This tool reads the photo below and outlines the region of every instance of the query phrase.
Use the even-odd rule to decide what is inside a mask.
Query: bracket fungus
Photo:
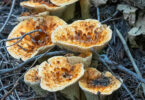
[[[65,95],[65,96],[71,100],[76,100],[76,97],[79,100],[80,96],[79,90],[79,86],[78,86],[77,82],[84,74],[84,65],[81,63],[74,64],[70,64],[66,57],[62,56],[55,56],[42,63],[41,64],[39,68],[39,75],[41,78],[41,82],[40,84],[41,88],[50,92],[54,92],[59,91]]]
[[[23,38],[21,39],[17,39],[9,41],[6,42],[7,49],[10,55],[17,59],[22,59],[24,61],[40,53],[44,52],[49,49],[53,47],[54,47],[54,45],[51,40],[51,34],[58,26],[62,25],[66,25],[66,23],[62,20],[59,18],[55,16],[42,16],[44,17],[39,17],[31,18],[27,20],[25,20],[21,22],[16,26],[15,27],[10,34],[9,33],[8,39],[19,38],[23,36]],[[37,30],[40,29],[43,31],[34,32],[30,34],[25,35],[27,33],[34,30]]]
[[[72,24],[61,27],[59,27],[53,32],[51,38],[52,36],[52,42],[62,48],[64,48],[72,51],[79,52],[83,52],[90,51],[92,47],[93,48],[96,50],[101,50],[110,40],[112,36],[112,31],[109,26],[103,25],[99,22],[99,21],[91,19],[87,19],[85,20],[81,20],[73,22]]]
[[[46,96],[48,92],[42,89],[41,90],[40,83],[40,77],[38,75],[38,69],[39,65],[38,65],[35,67],[30,69],[25,73],[24,78],[24,82],[29,86],[35,91],[37,95],[44,96]]]
[[[20,3],[20,5],[33,11],[34,12],[40,12],[49,11],[50,13],[50,14],[54,15],[61,16],[65,8],[65,6],[58,6],[50,2],[50,0],[30,0],[28,1],[24,1]]]
[[[92,58],[92,53],[91,52],[87,52],[85,53],[80,53],[79,55],[67,54],[65,55],[70,63],[72,64],[79,63],[83,63],[85,67],[86,67],[90,66]]]
[[[106,99],[108,100],[110,96],[107,95],[110,95],[115,91],[121,87],[122,81],[121,79],[119,80],[109,72],[102,73],[97,70],[94,68],[86,68],[84,76],[80,79],[79,84],[80,87],[84,92],[86,96],[87,100],[106,100]]]

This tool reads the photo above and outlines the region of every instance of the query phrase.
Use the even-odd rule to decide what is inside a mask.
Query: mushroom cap
[[[33,85],[41,83],[40,82],[40,77],[38,75],[38,66],[39,68],[38,64],[37,66],[30,69],[25,73],[24,78],[24,82],[27,84]]]
[[[37,9],[39,12],[46,11],[53,11],[58,10],[64,8],[64,6],[59,7],[59,6],[53,4],[48,0],[49,1],[39,0],[31,0],[27,1],[24,1],[19,4],[24,7],[29,9],[33,9],[34,10],[35,8],[35,12]]]
[[[40,29],[43,31],[41,32],[36,32],[29,34],[31,35],[26,35],[21,41],[16,44],[12,46],[11,45],[17,42],[20,39],[17,39],[9,41],[6,42],[6,46],[10,46],[11,47],[7,47],[7,49],[10,55],[17,59],[21,59],[25,61],[26,60],[40,53],[44,52],[53,47],[54,47],[54,45],[51,40],[51,34],[58,26],[62,25],[66,25],[66,22],[65,22],[59,18],[55,16],[44,16],[42,17],[37,17],[31,18],[27,20],[25,20],[21,22],[16,26],[15,27],[11,32],[8,37],[8,39],[10,39],[20,37],[24,35],[24,34],[37,29],[37,30]]]
[[[47,11],[43,12],[33,12],[35,13],[26,12],[22,13],[17,19],[19,20],[17,21],[23,21],[27,19],[29,19],[35,17],[44,16],[49,15],[49,12]]]
[[[101,23],[99,21],[91,19],[86,19],[88,20],[81,20],[73,22],[72,24],[68,26],[58,27],[52,34],[52,42],[59,46],[59,47],[63,48],[76,52],[83,52],[90,51],[92,47],[93,48],[96,50],[100,50],[101,49],[108,43],[112,36],[112,32],[110,28],[109,27],[105,25],[101,25]]]
[[[67,5],[72,4],[78,1],[79,0],[50,0],[52,3],[58,6],[63,6]]]
[[[81,63],[73,64],[73,65],[69,63],[66,57],[62,56],[56,56],[51,58],[50,58],[47,63],[46,61],[41,64],[39,68],[39,75],[41,78],[41,82],[40,84],[41,88],[50,92],[53,92],[62,90],[67,87],[75,83],[83,76],[84,72],[84,65]]]
[[[113,93],[113,92],[121,87],[122,82],[121,82],[114,76],[109,72],[106,72],[102,75],[103,74],[94,68],[87,68],[85,71],[85,72],[84,76],[80,79],[79,84],[80,88],[85,91],[95,94],[98,94],[99,91],[101,95],[109,95]]]
[[[92,58],[92,53],[91,52],[87,52],[85,53],[81,53],[77,56],[69,54],[67,55],[66,53],[66,56],[68,60],[71,64],[79,63],[83,63],[85,67],[88,66],[90,66]]]

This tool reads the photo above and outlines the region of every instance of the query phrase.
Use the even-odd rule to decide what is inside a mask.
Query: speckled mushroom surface
[[[43,11],[50,10],[51,11],[56,10],[62,8],[50,2],[50,0],[27,0],[29,1],[24,1],[20,3],[20,5],[25,7],[29,9],[36,9],[42,12]]]
[[[103,74],[94,68],[87,68],[83,77],[81,78],[79,82],[79,86],[80,86],[82,90],[95,94],[98,94],[96,93],[100,92],[100,94],[105,95],[109,95],[116,90],[120,88],[122,83],[114,76],[109,72],[106,72]]]
[[[49,0],[54,4],[59,6],[63,6],[67,5],[72,4],[78,1],[79,0]]]
[[[80,51],[80,52],[84,51],[88,51],[91,49],[89,48],[94,48],[99,49],[103,47],[108,43],[112,36],[112,32],[110,28],[108,26],[104,25],[102,25],[99,21],[91,19],[86,19],[88,20],[81,20],[73,22],[71,25],[62,27],[56,29],[52,35],[52,41],[58,45],[59,46],[67,48],[71,50],[76,49],[75,51]]]
[[[66,25],[66,23],[62,20],[59,18],[55,16],[43,16],[43,17],[34,17],[34,18],[30,18],[31,19],[25,20],[19,23],[17,26],[15,26],[11,33],[9,34],[8,39],[17,38],[17,37],[21,37],[23,35],[31,31],[41,29],[42,30],[42,32],[34,32],[34,33],[32,33],[30,35],[26,35],[20,42],[16,43],[19,39],[15,39],[15,40],[8,41],[6,42],[6,46],[10,46],[10,47],[7,47],[7,50],[8,50],[9,54],[14,57],[14,58],[19,59],[21,58],[22,60],[26,60],[30,58],[33,56],[46,50],[47,50],[55,45],[52,43],[52,41],[51,41],[51,34],[58,26],[61,26],[61,25]],[[15,45],[12,44],[16,43]],[[10,46],[10,45],[13,45],[13,46]]]
[[[38,66],[35,67],[30,69],[25,73],[24,77],[24,81],[29,84],[36,84],[40,82],[40,77],[38,75]]]
[[[41,77],[41,81],[40,85],[42,89],[52,92],[53,92],[57,91],[62,90],[67,87],[75,83],[76,82],[83,76],[84,72],[84,67],[82,63],[73,64],[73,65],[69,63],[66,57],[60,56],[55,56],[57,57],[53,57],[48,60],[48,62],[44,62],[40,65],[39,70],[39,76]]]

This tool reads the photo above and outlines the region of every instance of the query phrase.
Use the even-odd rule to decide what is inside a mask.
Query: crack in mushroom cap
[[[26,60],[40,53],[44,52],[49,49],[53,47],[54,45],[51,40],[51,34],[57,27],[62,25],[66,25],[66,22],[65,22],[59,18],[55,16],[45,16],[41,17],[37,17],[26,20],[25,20],[21,22],[16,26],[15,27],[9,35],[8,38],[9,39],[20,37],[26,33],[37,29],[41,29],[43,31],[41,32],[36,32],[29,34],[31,35],[26,35],[20,42],[12,46],[9,45],[11,45],[17,42],[19,39],[8,41],[6,42],[6,46],[11,46],[9,47],[7,47],[7,49],[10,55],[17,59],[21,59],[25,61]]]
[[[51,0],[31,0],[27,1],[24,1],[20,3],[20,5],[29,9],[33,9],[38,10],[42,12],[43,11],[53,11],[57,10],[62,9],[65,7],[63,6],[61,7],[54,4],[49,1]]]
[[[41,88],[50,92],[54,92],[57,91],[62,90],[67,87],[75,83],[83,76],[84,72],[84,65],[81,63],[73,64],[73,65],[69,63],[66,57],[62,56],[57,56],[50,58],[47,63],[46,61],[41,64],[39,68],[39,75],[41,78],[41,82],[40,84]]]
[[[80,79],[79,83],[79,87],[80,86],[82,90],[95,94],[98,94],[99,91],[101,95],[109,95],[113,93],[115,91],[121,87],[122,82],[121,82],[114,76],[109,72],[106,72],[102,75],[103,74],[94,68],[87,68],[85,71],[85,72],[84,76]]]
[[[38,75],[38,66],[39,68],[38,64],[36,67],[30,69],[26,72],[24,76],[24,80],[27,84],[31,84],[32,85],[40,83],[40,77]]]
[[[81,20],[73,22],[71,25],[67,26],[60,27],[55,30],[52,34],[52,39],[53,43],[54,43],[62,48],[65,48],[69,50],[79,52],[83,52],[90,51],[91,48],[98,50],[102,49],[111,39],[112,35],[112,31],[111,30],[108,26],[104,25],[102,25],[99,21],[91,19],[86,19],[88,20]]]
[[[79,0],[49,0],[54,4],[59,6],[63,6],[67,5],[72,4],[78,1]]]

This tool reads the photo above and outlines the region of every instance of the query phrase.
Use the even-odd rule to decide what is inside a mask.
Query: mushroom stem
[[[68,5],[65,10],[63,15],[63,19],[66,21],[68,21],[74,17],[75,7],[76,3],[75,3]]]
[[[59,9],[54,11],[50,11],[50,15],[54,15],[60,17],[64,16],[63,15],[64,10],[65,12],[66,7],[63,7]]]
[[[76,83],[68,87],[61,91],[60,92],[65,95],[65,97],[69,99],[70,100],[80,100],[80,91],[78,83]]]
[[[91,4],[90,5],[90,0],[80,0],[81,11],[81,15],[83,19],[85,19],[90,18],[90,13],[89,12]]]
[[[34,90],[37,96],[38,95],[44,97],[48,94],[48,92],[44,90],[40,87],[40,77],[38,75],[38,66],[39,68],[38,64],[36,67],[30,69],[25,73],[24,78],[24,82]]]
[[[48,93],[49,92],[44,90],[40,87],[40,83],[34,84],[33,85],[25,82],[27,85],[31,87],[36,94],[37,95],[42,96],[40,97],[45,97]]]

